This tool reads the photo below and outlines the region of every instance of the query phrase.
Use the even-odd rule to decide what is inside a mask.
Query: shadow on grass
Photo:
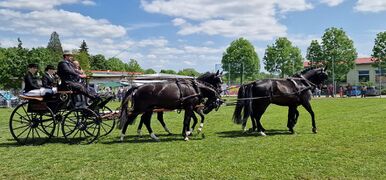
[[[219,137],[226,138],[237,138],[244,137],[255,136],[259,136],[259,135],[256,131],[252,132],[251,131],[243,132],[239,130],[235,130],[231,131],[226,131],[215,133],[219,135]],[[272,129],[270,130],[266,130],[265,132],[267,136],[284,135],[293,135],[287,130]]]
[[[7,139],[7,142],[1,143],[0,144],[0,148],[5,147],[15,147],[32,146],[38,146],[46,144],[58,144],[56,143],[64,144],[68,144],[68,143],[64,138],[56,137],[52,137],[51,139],[46,142],[42,144],[36,145],[32,144],[28,144],[22,145],[24,144],[19,144],[16,140],[12,139]]]
[[[153,140],[149,135],[144,135],[140,137],[136,135],[126,135],[123,141],[120,141],[120,137],[117,137],[113,139],[110,138],[110,141],[102,142],[104,141],[97,143],[106,144],[126,143],[157,143],[168,142],[179,141],[183,142],[184,140],[184,138],[179,134],[169,134],[171,135],[165,134],[161,134],[156,136],[160,138],[159,139],[160,141]],[[204,134],[195,134],[189,137],[189,141],[194,141],[206,139]]]

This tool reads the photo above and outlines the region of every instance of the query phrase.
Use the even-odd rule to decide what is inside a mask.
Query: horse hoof
[[[292,129],[289,130],[290,134],[295,134],[295,131]]]
[[[189,141],[189,139],[190,138],[186,137],[185,136],[184,141]]]
[[[266,134],[262,131],[258,132],[258,134],[262,136],[266,136]]]
[[[153,133],[151,133],[150,136],[152,139],[158,142],[161,140]]]
[[[317,128],[312,128],[312,132],[316,134],[317,132]]]

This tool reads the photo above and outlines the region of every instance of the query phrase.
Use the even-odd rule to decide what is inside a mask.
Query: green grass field
[[[255,134],[242,134],[240,125],[235,125],[231,120],[234,107],[221,107],[219,111],[207,115],[204,130],[204,136],[198,135],[193,136],[190,141],[185,142],[180,134],[182,126],[182,115],[174,112],[166,113],[165,118],[166,122],[175,135],[167,136],[154,116],[152,126],[162,142],[155,142],[147,135],[140,139],[135,136],[137,124],[128,128],[128,135],[124,142],[119,142],[119,131],[115,130],[109,135],[90,145],[69,145],[57,140],[41,146],[18,146],[12,138],[8,128],[8,123],[11,109],[0,109],[0,179],[386,179],[386,99],[372,98],[374,99],[316,99],[312,101],[313,108],[316,114],[316,121],[319,133],[314,135],[311,131],[311,123],[309,114],[300,106],[300,119],[295,129],[297,134],[293,135],[289,134],[286,127],[287,117],[287,108],[271,105],[263,117],[262,122],[267,131],[268,136],[262,137]],[[110,105],[116,107],[117,103]]]

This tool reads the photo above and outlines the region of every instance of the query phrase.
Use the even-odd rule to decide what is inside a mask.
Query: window
[[[362,70],[358,71],[358,76],[359,82],[365,82],[369,81],[369,71],[367,70]]]

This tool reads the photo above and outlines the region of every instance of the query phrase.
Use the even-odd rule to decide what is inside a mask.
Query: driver
[[[89,90],[83,84],[79,82],[81,78],[85,78],[86,76],[85,74],[81,74],[75,70],[75,67],[73,63],[74,59],[73,60],[73,55],[70,51],[66,50],[65,50],[63,54],[63,60],[58,64],[57,73],[60,78],[62,83],[61,86],[70,88],[70,89],[78,92],[93,100],[99,100],[99,97],[93,92]]]

